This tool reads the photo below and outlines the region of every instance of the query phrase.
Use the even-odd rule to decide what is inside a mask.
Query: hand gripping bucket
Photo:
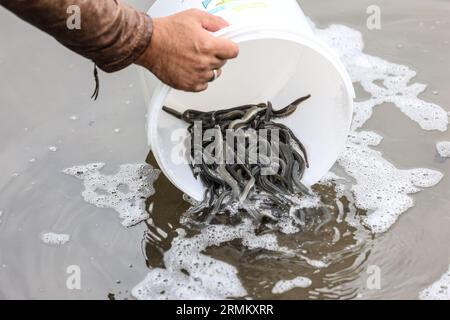
[[[305,145],[310,161],[310,167],[305,173],[303,180],[304,185],[312,185],[322,178],[334,164],[344,147],[352,119],[354,91],[351,80],[339,59],[330,48],[314,35],[302,11],[295,0],[157,0],[148,13],[153,17],[167,16],[187,9],[196,8],[222,17],[229,22],[230,26],[216,33],[217,36],[228,38],[239,44],[240,52],[238,59],[231,60],[224,66],[222,76],[210,85],[204,93],[188,93],[172,89],[162,83],[158,84],[150,100],[147,118],[148,141],[161,170],[175,186],[196,200],[203,200],[204,188],[202,183],[194,178],[183,151],[187,125],[162,111],[163,104],[180,111],[190,108],[207,111],[220,107],[229,108],[245,104],[271,101],[275,108],[282,108],[299,97],[311,94],[311,98],[302,104],[295,114],[280,121],[290,127],[294,133]]]

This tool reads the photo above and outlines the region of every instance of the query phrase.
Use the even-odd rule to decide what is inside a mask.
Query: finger
[[[215,39],[211,40],[213,43],[213,52],[217,58],[224,60],[233,59],[237,57],[239,53],[239,49],[238,45],[234,42],[230,40],[222,38],[214,37],[213,38]]]
[[[206,90],[208,87],[208,83],[201,83],[203,84],[199,84],[194,87],[192,91],[195,92],[200,92]]]
[[[205,12],[203,13],[202,22],[202,27],[207,30],[211,32],[215,32],[220,30],[230,25],[229,24],[229,23],[221,17],[217,16]]]
[[[197,75],[195,79],[196,83],[196,85],[212,82],[214,80],[215,74],[213,70],[217,70],[217,78],[221,75],[222,71],[221,69],[210,69],[210,70],[202,72]]]
[[[200,84],[207,83],[211,82],[214,77],[214,71],[212,70],[207,70],[209,71],[205,71],[198,75],[197,80],[197,84]]]
[[[214,58],[211,63],[211,69],[220,69],[226,64],[227,60],[220,59],[216,58]]]
[[[212,82],[216,80],[220,77],[222,73],[222,69],[218,68],[220,69],[215,69],[208,72],[208,77],[207,75],[208,82]],[[213,71],[216,70],[216,72]],[[217,76],[216,74],[217,72]]]

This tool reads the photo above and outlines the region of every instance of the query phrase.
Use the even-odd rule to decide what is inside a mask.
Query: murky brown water
[[[138,72],[132,68],[114,75],[102,75],[101,99],[96,103],[89,100],[93,85],[91,64],[60,47],[48,37],[26,25],[0,8],[0,99],[2,111],[0,124],[0,212],[0,298],[19,298],[106,299],[110,293],[119,299],[130,298],[130,290],[145,277],[150,267],[164,267],[161,254],[169,249],[179,227],[180,216],[188,206],[180,193],[162,175],[155,184],[156,194],[146,202],[153,205],[153,225],[142,224],[127,229],[122,226],[116,212],[87,204],[81,197],[82,186],[80,181],[60,173],[63,168],[99,161],[107,164],[106,172],[114,172],[120,164],[147,161],[154,164],[146,143],[144,123],[145,105]],[[239,280],[252,298],[300,299],[309,298],[357,298],[416,299],[420,291],[438,279],[448,268],[450,261],[450,220],[448,211],[450,195],[449,162],[436,156],[435,142],[450,139],[449,132],[425,131],[389,103],[377,108],[363,129],[380,133],[385,139],[376,149],[382,151],[384,157],[399,168],[427,167],[446,174],[438,185],[414,195],[415,207],[407,211],[386,233],[374,235],[365,228],[335,221],[323,232],[317,235],[309,234],[279,235],[280,245],[301,250],[311,259],[327,257],[328,267],[317,269],[295,256],[284,255],[261,249],[248,249],[238,240],[207,249],[206,254],[237,267]],[[442,0],[422,1],[418,0],[378,1],[382,15],[382,30],[370,31],[365,27],[366,9],[372,2],[355,0],[335,1],[309,1],[300,1],[305,12],[322,28],[332,23],[345,24],[363,33],[366,52],[396,63],[407,65],[418,72],[414,82],[429,84],[421,98],[449,109],[450,57],[450,2]],[[356,217],[366,214],[355,207],[352,194],[348,193],[337,199],[333,186],[318,188],[324,202],[335,208],[336,217]],[[312,280],[312,286],[306,289],[297,288],[280,295],[272,295],[271,290],[276,281],[304,275]],[[70,234],[71,240],[63,246],[47,246],[39,240],[40,233],[49,231]],[[81,290],[68,290],[66,286],[66,268],[75,264],[81,269]],[[381,289],[372,290],[366,284],[372,265],[380,269]],[[367,95],[357,85],[358,100]],[[333,239],[337,228],[342,236],[336,243]],[[145,8],[147,1],[139,1],[140,8]],[[151,236],[166,233],[166,238]],[[58,147],[56,151],[49,151],[50,146]]]

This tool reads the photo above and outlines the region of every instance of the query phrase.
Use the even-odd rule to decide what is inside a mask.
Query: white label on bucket
[[[203,8],[213,15],[221,11],[228,10],[232,10],[236,12],[252,9],[261,8],[268,8],[274,0],[239,0],[241,1],[233,0],[203,0],[202,3]]]
[[[298,31],[299,25],[299,21],[304,21],[304,15],[297,3],[292,0],[187,0],[182,2],[182,5],[185,9],[194,8],[205,11],[209,13],[221,16],[231,24],[248,25],[274,25],[279,27],[286,26],[293,31]]]

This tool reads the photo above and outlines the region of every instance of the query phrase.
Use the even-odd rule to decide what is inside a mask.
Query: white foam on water
[[[437,281],[430,286],[419,293],[419,299],[424,300],[450,300],[450,266],[449,270]]]
[[[437,143],[436,146],[437,151],[440,156],[446,158],[450,158],[450,141],[441,141]]]
[[[159,268],[152,269],[144,280],[131,291],[134,298],[147,300],[164,299],[222,299],[245,296],[247,293],[237,276],[237,269],[233,266],[200,253],[211,246],[216,246],[235,239],[245,237],[246,241],[245,245],[249,247],[264,247],[271,248],[278,247],[275,237],[258,237],[251,233],[251,223],[248,221],[236,227],[221,225],[210,225],[197,235],[188,239],[183,229],[178,230],[179,235],[173,240],[171,249],[164,254],[165,269]]]
[[[402,213],[414,206],[414,201],[410,194],[418,192],[425,187],[430,187],[436,185],[443,177],[442,173],[431,169],[419,168],[406,170],[398,169],[392,164],[382,157],[382,153],[369,147],[377,145],[381,142],[382,137],[373,132],[364,132],[353,132],[351,135],[345,151],[341,156],[339,163],[346,171],[351,176],[356,180],[356,184],[352,185],[351,189],[355,197],[355,204],[360,208],[368,210],[368,214],[363,222],[374,232],[385,232],[391,227]]]
[[[2,222],[2,218],[3,212],[4,211],[0,210],[0,225]]]
[[[160,171],[147,164],[125,164],[120,166],[118,172],[113,175],[105,175],[99,171],[106,165],[103,163],[92,163],[86,165],[76,166],[69,168],[63,170],[63,173],[76,177],[83,180],[84,188],[82,195],[85,201],[98,207],[103,208],[112,208],[118,212],[123,226],[128,227],[132,226],[149,218],[149,214],[146,210],[145,200],[155,193],[153,185],[159,175]]]
[[[353,81],[358,82],[371,96],[367,100],[355,103],[354,118],[348,144],[338,162],[354,182],[331,173],[321,181],[325,184],[334,183],[340,195],[349,189],[354,195],[357,206],[368,211],[368,215],[363,222],[375,232],[383,232],[389,229],[399,216],[414,205],[412,194],[437,184],[442,178],[442,174],[438,171],[425,168],[399,169],[383,157],[382,153],[372,148],[381,143],[382,137],[374,132],[366,131],[358,131],[372,115],[375,107],[384,103],[392,104],[423,129],[445,131],[448,125],[448,113],[439,106],[419,99],[418,95],[426,89],[425,85],[418,83],[410,84],[416,73],[407,66],[391,63],[380,58],[363,53],[364,46],[361,33],[353,29],[340,25],[333,25],[325,29],[314,29],[318,36],[334,48],[346,66]],[[133,289],[132,294],[139,299],[220,299],[234,297],[243,297],[248,294],[240,281],[235,267],[201,253],[210,246],[218,246],[234,239],[241,239],[243,245],[249,248],[261,248],[283,253],[293,253],[287,248],[279,246],[276,236],[270,234],[256,236],[252,224],[245,222],[237,227],[214,225],[206,228],[198,235],[188,238],[182,230],[173,241],[171,249],[164,254],[165,269],[159,268],[152,269],[144,280]],[[309,284],[308,279],[298,278],[289,280],[281,280],[274,288],[274,293],[283,292],[292,288]],[[296,252],[295,254],[315,268],[324,268],[329,265],[326,261],[310,259]],[[286,233],[297,232],[285,220],[281,226]],[[314,205],[313,199],[309,199],[309,205]]]
[[[299,232],[300,230],[293,222],[291,218],[289,217],[290,218],[285,218],[280,220],[277,225],[279,228],[280,226],[280,231],[284,234],[295,234]]]
[[[144,300],[165,299],[222,299],[247,296],[247,292],[237,276],[237,269],[233,266],[205,255],[203,251],[210,247],[219,246],[236,239],[240,239],[243,246],[249,249],[263,249],[288,255],[296,254],[293,250],[279,245],[277,237],[273,234],[256,235],[253,222],[247,219],[237,226],[217,225],[211,225],[203,229],[199,235],[187,238],[184,229],[177,229],[179,235],[172,242],[171,249],[164,253],[164,262],[165,268],[156,268],[151,270],[145,279],[132,290],[132,294],[135,298]],[[322,261],[310,259],[302,255],[296,255],[315,268],[323,268],[329,265]]]
[[[41,241],[45,244],[54,245],[63,245],[69,241],[70,239],[70,235],[66,234],[60,234],[52,232],[48,232],[47,233],[43,233],[40,237]]]
[[[358,31],[342,25],[331,25],[328,29],[315,29],[316,34],[336,51],[345,65],[351,77],[353,82],[359,82],[366,91],[371,94],[370,98],[364,101],[355,103],[355,113],[353,123],[353,129],[360,128],[371,116],[374,107],[383,103],[392,103],[424,130],[433,130],[446,131],[448,124],[447,112],[441,107],[435,104],[427,102],[418,98],[419,94],[425,91],[426,85],[418,83],[410,83],[417,73],[406,66],[389,62],[383,59],[367,54],[363,52],[364,46],[362,34]]]
[[[306,261],[309,265],[317,269],[325,268],[329,266],[330,264],[322,260],[313,259],[309,258],[308,257],[303,255],[299,255],[299,257]]]
[[[330,171],[318,182],[320,183],[318,184],[331,186],[331,183],[336,181],[343,180],[346,178],[342,177],[331,171]]]
[[[442,174],[435,170],[420,168],[405,170],[398,169],[391,163],[382,157],[382,153],[370,148],[381,143],[382,137],[374,132],[364,131],[358,131],[372,115],[374,107],[386,103],[391,103],[424,130],[446,131],[448,126],[448,114],[441,106],[418,99],[418,95],[426,89],[426,85],[418,83],[409,83],[416,75],[415,71],[404,65],[395,64],[363,52],[364,45],[361,33],[344,25],[333,25],[325,29],[315,29],[316,34],[331,46],[337,52],[344,63],[351,77],[353,82],[358,82],[371,96],[368,100],[355,103],[354,117],[350,137],[345,150],[338,161],[348,175],[355,179],[356,183],[351,188],[355,196],[356,203],[360,208],[368,210],[368,217],[363,221],[374,232],[384,232],[392,226],[401,214],[413,206],[414,202],[410,194],[418,192],[423,188],[435,186],[442,178]]]
[[[297,277],[291,280],[281,280],[276,283],[272,290],[273,295],[274,294],[281,294],[291,290],[295,288],[307,288],[311,286],[312,282],[309,278],[303,277]]]

